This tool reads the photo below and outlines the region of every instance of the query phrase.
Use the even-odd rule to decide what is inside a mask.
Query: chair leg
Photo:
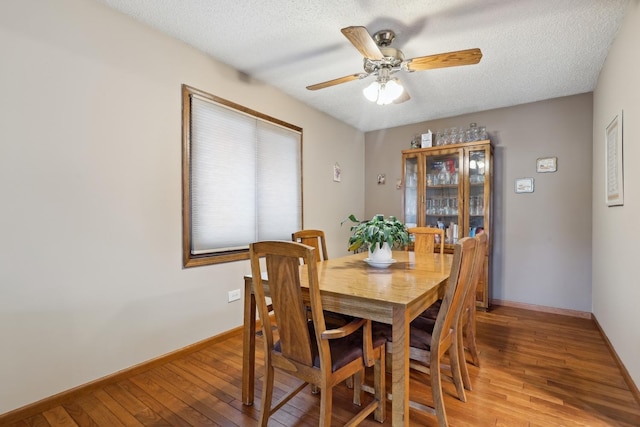
[[[464,388],[468,390],[472,390],[472,388],[469,373],[466,362],[464,347],[464,342],[463,331],[462,327],[458,327],[456,333],[456,342],[458,358],[458,364],[461,374],[462,381]]]
[[[353,382],[354,380],[352,375],[345,380],[345,384],[349,389],[353,388]]]
[[[333,390],[332,387],[326,387],[326,383],[320,395],[320,408],[319,427],[331,427],[332,405],[332,394]]]
[[[386,370],[385,368],[386,346],[384,345],[379,347],[380,357],[376,361],[374,367],[374,377],[375,399],[379,402],[374,414],[374,419],[382,424],[386,417]]]
[[[439,427],[448,427],[448,424],[443,399],[440,366],[440,361],[438,356],[432,353],[434,357],[431,361],[430,371],[432,392],[435,410]]]
[[[320,393],[320,387],[319,387],[315,384],[311,384],[311,393],[312,395],[316,395]],[[308,306],[306,307],[307,319],[313,321],[311,307]]]
[[[271,407],[273,394],[274,378],[274,368],[271,366],[265,366],[265,372],[263,380],[262,400],[261,405],[259,421],[259,425],[262,427],[267,427],[271,412]]]
[[[353,391],[353,403],[358,406],[361,406],[362,390],[362,386],[364,378],[364,368],[352,376],[347,379],[347,381],[350,380]]]
[[[476,341],[476,317],[475,300],[474,305],[469,307],[469,311],[465,328],[466,347],[467,347],[470,353],[472,358],[472,362],[474,366],[480,367],[480,361]]]
[[[466,397],[464,385],[461,370],[460,355],[458,350],[460,346],[457,337],[458,333],[455,333],[453,340],[454,340],[448,350],[453,378],[458,397],[462,402],[466,402]]]

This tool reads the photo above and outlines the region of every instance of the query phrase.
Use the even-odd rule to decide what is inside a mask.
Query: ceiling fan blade
[[[417,71],[434,69],[448,67],[477,64],[479,63],[482,57],[481,49],[475,48],[471,49],[451,52],[414,58],[407,60],[407,68],[411,71]]]
[[[385,58],[377,44],[370,35],[365,27],[361,26],[351,26],[342,29],[341,31],[354,46],[364,57],[375,60],[380,60]]]
[[[312,85],[305,87],[309,90],[316,90],[321,89],[343,83],[359,79],[368,75],[366,74],[358,73],[342,77],[324,82]]]

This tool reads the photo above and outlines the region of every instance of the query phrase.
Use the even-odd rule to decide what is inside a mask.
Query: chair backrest
[[[476,291],[477,285],[483,272],[485,263],[485,258],[488,248],[488,237],[487,233],[483,232],[476,235],[477,245],[471,275],[469,288],[465,297],[466,302],[469,307],[475,306]]]
[[[329,259],[325,239],[325,234],[322,230],[308,229],[306,230],[302,230],[292,233],[292,241],[301,243],[312,247],[316,249],[316,257],[318,262]]]
[[[477,245],[477,238],[466,237],[459,240],[454,246],[454,255],[450,275],[440,309],[437,316],[433,332],[433,337],[431,345],[433,353],[438,351],[439,344],[449,337],[453,333],[453,327],[456,323],[461,315],[470,281]]]
[[[295,242],[279,241],[267,241],[250,244],[250,253],[252,278],[258,311],[262,322],[266,354],[274,350],[274,341],[268,307],[265,298],[265,285],[269,288],[271,300],[279,335],[280,351],[283,357],[308,366],[313,366],[312,340],[316,340],[321,358],[328,355],[330,367],[330,353],[327,341],[319,339],[320,335],[326,328],[321,304],[317,273],[316,252],[315,248]],[[311,336],[306,307],[301,290],[300,262],[301,258],[306,263],[311,307],[315,326],[315,337]],[[264,257],[267,273],[267,285],[261,274],[260,259]]]
[[[445,239],[444,230],[432,227],[414,227],[408,229],[408,233],[415,235],[414,246],[414,251],[417,253],[434,253],[435,249],[435,237],[436,235],[440,236],[440,253],[444,254],[444,241]]]

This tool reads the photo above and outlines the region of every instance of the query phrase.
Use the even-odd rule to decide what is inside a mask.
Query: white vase
[[[378,244],[373,245],[369,247],[369,260],[376,262],[389,262],[392,258],[392,253],[391,248],[386,241],[380,249]]]

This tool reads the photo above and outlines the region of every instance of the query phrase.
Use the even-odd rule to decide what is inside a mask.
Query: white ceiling
[[[98,0],[182,41],[243,72],[246,79],[260,85],[265,82],[302,101],[363,131],[368,131],[592,91],[610,46],[621,23],[628,0],[332,0]],[[397,34],[392,46],[401,50],[407,58],[480,47],[484,56],[478,65],[474,65],[396,74],[412,97],[406,103],[382,106],[366,101],[361,90],[375,78],[370,77],[315,91],[306,90],[306,86],[363,71],[362,56],[339,30],[348,26],[365,26],[371,35],[380,30],[391,29]]]

